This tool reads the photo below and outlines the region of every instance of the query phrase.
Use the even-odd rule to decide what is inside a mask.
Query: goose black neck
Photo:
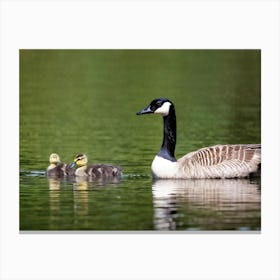
[[[174,154],[175,150],[176,142],[176,117],[174,105],[172,104],[169,109],[169,113],[168,115],[163,117],[164,126],[163,131],[163,142],[160,150],[158,154],[158,156],[160,156],[171,161],[176,161]]]

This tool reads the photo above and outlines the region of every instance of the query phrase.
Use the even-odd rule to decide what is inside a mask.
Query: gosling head
[[[55,153],[52,153],[50,156],[49,160],[50,164],[55,164],[56,165],[60,163],[61,162],[60,159],[59,155]]]
[[[84,154],[80,154],[76,155],[73,161],[70,165],[70,168],[77,167],[75,166],[79,167],[86,166],[88,162],[87,156]]]
[[[173,104],[169,99],[165,98],[158,98],[156,99],[155,99],[146,107],[140,111],[136,113],[137,115],[148,114],[158,114],[163,116],[163,117],[168,115],[170,110],[170,107],[174,105]]]

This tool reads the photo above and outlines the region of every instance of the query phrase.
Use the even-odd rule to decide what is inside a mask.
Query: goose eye
[[[157,101],[156,104],[157,106],[161,106],[161,101]]]

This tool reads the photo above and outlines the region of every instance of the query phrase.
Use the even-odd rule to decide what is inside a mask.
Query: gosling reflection
[[[49,194],[50,214],[49,219],[50,227],[51,229],[56,227],[57,223],[58,218],[59,220],[60,212],[60,195],[61,179],[57,178],[48,178],[49,186]]]
[[[79,191],[88,191],[89,183],[88,185],[88,180],[84,177],[75,177],[75,181],[73,185],[73,189]]]
[[[50,218],[50,228],[55,229],[60,225],[65,222],[63,219],[63,214],[65,210],[64,204],[64,200],[67,196],[63,195],[63,189],[67,189],[67,188],[72,186],[73,192],[73,214],[74,224],[76,224],[78,229],[82,225],[86,226],[88,222],[89,202],[88,192],[89,188],[89,184],[87,179],[82,177],[77,177],[69,179],[62,178],[56,177],[58,178],[48,178],[49,186]],[[65,226],[67,229],[67,224]]]
[[[70,224],[74,223],[74,228],[81,230],[83,229],[87,229],[92,219],[92,215],[89,214],[94,212],[94,205],[89,201],[92,201],[95,189],[101,187],[114,184],[118,184],[122,179],[117,177],[109,178],[93,178],[81,176],[81,177],[55,177],[47,177],[49,185],[49,194],[50,212],[49,221],[50,229],[62,228],[62,224],[66,230],[69,226],[69,221],[65,220],[65,211],[72,211]],[[73,203],[70,210],[67,206],[70,199]],[[69,187],[71,191],[69,196]]]
[[[229,229],[233,230],[244,229],[260,229],[260,204],[261,200],[260,191],[260,184],[256,181],[252,181],[248,179],[235,179],[231,180],[213,179],[204,179],[200,180],[155,180],[152,187],[154,208],[154,226],[156,230],[218,230]]]
[[[59,178],[48,178],[49,186],[49,190],[54,191],[58,190],[60,189],[61,181]]]
[[[79,227],[83,227],[83,226],[87,227],[89,220],[89,185],[88,180],[84,177],[75,177],[75,181],[73,185],[73,190],[74,202],[73,207],[74,205],[74,224],[76,224],[78,228]]]

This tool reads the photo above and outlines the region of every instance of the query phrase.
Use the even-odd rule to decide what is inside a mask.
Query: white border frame
[[[1,141],[1,193],[0,279],[175,279],[279,279],[279,240],[280,236],[279,227],[279,169],[279,49],[279,2],[275,0],[213,1],[76,1],[51,1],[1,0],[1,97],[0,101]],[[18,201],[19,109],[19,64],[19,49],[26,48],[76,48],[99,49],[107,48],[222,49],[262,49],[262,137],[263,153],[262,176],[262,233],[241,235],[231,234],[178,234],[174,235],[140,234],[19,234],[18,219],[19,214]]]

